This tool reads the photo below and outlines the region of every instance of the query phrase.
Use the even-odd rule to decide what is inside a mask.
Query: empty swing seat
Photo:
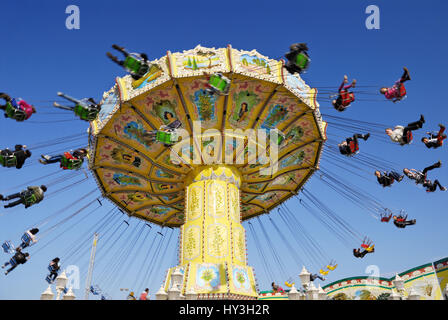
[[[220,74],[214,74],[212,75],[211,75],[209,80],[209,84],[213,89],[222,94],[226,94],[228,91],[230,84],[230,80]]]
[[[26,233],[22,235],[21,239],[22,243],[28,244],[31,243],[32,239],[29,235],[30,234]]]
[[[2,244],[2,248],[5,253],[10,254],[8,253],[12,253],[14,252],[14,248],[11,242],[12,241],[6,241]]]

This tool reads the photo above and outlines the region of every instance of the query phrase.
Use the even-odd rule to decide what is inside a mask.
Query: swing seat
[[[25,206],[30,206],[36,203],[37,199],[35,195],[33,194],[25,194],[24,197],[24,202]]]
[[[83,159],[79,159],[75,158],[74,159],[68,158],[64,155],[61,160],[61,167],[65,170],[77,170],[82,167],[83,161]]]
[[[74,109],[75,115],[79,116],[81,120],[90,121],[91,121],[95,120],[99,112],[98,108],[97,108],[93,106],[87,106],[79,104],[77,104]]]
[[[349,145],[350,149],[352,155],[358,152],[359,150],[359,145],[353,141],[350,141]]]
[[[413,138],[413,136],[412,131],[408,131],[406,135],[406,144],[408,144],[412,142]]]
[[[228,92],[230,85],[230,80],[222,75],[220,74],[214,74],[212,75],[211,75],[209,80],[209,84],[212,89],[219,94],[224,94],[225,96]]]
[[[28,244],[31,243],[32,240],[28,233],[24,233],[21,238],[22,243]]]
[[[311,60],[310,59],[304,52],[300,53],[296,56],[295,63],[302,71],[305,71],[308,67]]]
[[[54,283],[53,282],[53,281],[50,277],[50,275],[49,275],[44,279],[50,284]]]
[[[11,241],[6,241],[2,244],[2,248],[5,253],[10,254],[14,253],[14,251],[15,251]]]
[[[320,269],[319,273],[324,276],[328,274],[329,272],[330,271],[325,271],[321,269]]]
[[[15,167],[17,164],[17,158],[13,154],[7,155],[1,155],[0,153],[0,164],[5,167]]]
[[[333,271],[337,268],[338,265],[337,264],[335,265],[327,265],[327,269]]]
[[[341,104],[343,107],[347,107],[348,106],[354,101],[355,101],[354,93],[352,92],[343,91],[340,95],[341,99]]]
[[[14,119],[19,122],[21,122],[25,120],[26,119],[26,115],[25,111],[19,108],[16,103],[14,99],[13,98],[12,103],[8,102],[6,104],[5,112],[8,117]]]
[[[280,131],[278,131],[277,139],[276,143],[277,141],[277,145],[281,145],[281,144],[285,139],[286,137],[284,133]]]
[[[171,145],[178,141],[178,134],[175,132],[169,132],[161,131],[157,131],[156,138],[157,141],[167,145]]]
[[[136,74],[142,76],[146,74],[149,70],[150,66],[144,62],[141,58],[133,54],[129,54],[126,58],[123,65],[126,70],[128,70],[128,72]]]
[[[363,243],[362,245],[361,243],[361,247],[365,249],[369,247],[369,245]]]
[[[399,89],[399,94],[400,98],[404,98],[406,95],[407,94],[406,89],[403,83],[402,82],[399,86],[398,91]]]
[[[96,288],[93,286],[90,287],[90,292],[94,295],[99,295],[100,293],[98,289],[99,288]]]

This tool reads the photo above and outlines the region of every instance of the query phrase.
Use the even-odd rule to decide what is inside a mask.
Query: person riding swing
[[[435,133],[428,132],[429,137],[423,137],[421,140],[425,145],[428,148],[433,148],[435,149],[440,147],[443,146],[443,142],[447,137],[446,133],[444,135],[445,127],[443,124],[439,124],[439,131]]]
[[[176,120],[167,125],[162,125],[159,130],[155,130],[148,132],[144,134],[144,138],[148,139],[149,142],[153,142],[156,141],[164,144],[165,147],[170,147],[178,141],[179,137],[177,130],[181,127],[182,123],[177,119]]]
[[[404,83],[405,82],[412,79],[411,78],[409,72],[409,71],[405,66],[404,68],[404,72],[400,79],[391,87],[390,88],[384,87],[380,89],[380,93],[384,95],[387,99],[395,103],[404,99],[405,98],[407,93],[405,88]]]
[[[12,151],[7,148],[3,150],[0,150],[0,165],[4,166],[5,167],[16,167],[17,169],[21,169],[25,162],[27,158],[31,157],[31,151],[27,150],[25,145],[15,145],[15,149],[16,150]]]
[[[399,143],[402,146],[407,145],[411,143],[413,139],[412,131],[417,130],[423,127],[424,122],[425,124],[425,119],[423,115],[420,115],[420,119],[417,121],[409,123],[405,127],[400,125],[396,125],[394,129],[388,128],[385,130],[386,134],[390,137],[391,141]]]
[[[211,95],[215,94],[218,95],[228,95],[229,93],[230,86],[231,80],[226,77],[221,73],[216,73],[209,76],[208,77],[208,83],[206,86],[206,92]]]
[[[332,104],[337,111],[341,112],[345,110],[355,99],[354,93],[352,91],[348,91],[348,89],[353,88],[354,88],[356,84],[355,78],[352,82],[352,84],[344,86],[344,84],[348,83],[348,78],[345,74],[343,81],[338,90],[338,95],[337,99],[333,100]]]
[[[124,60],[120,60],[109,52],[105,53],[112,61],[121,66],[128,72],[129,72],[131,76],[134,80],[138,80],[142,77],[149,71],[151,66],[148,60],[148,56],[144,53],[136,54],[138,53],[130,53],[123,47],[113,44],[112,48],[120,52],[124,55],[125,59]]]
[[[13,257],[7,262],[3,265],[2,264],[2,268],[4,268],[9,265],[11,266],[6,272],[5,270],[5,275],[6,275],[16,268],[17,266],[21,264],[25,264],[29,259],[29,253],[22,253],[20,248],[17,248]]]
[[[401,214],[397,216],[393,216],[393,221],[394,225],[398,228],[404,228],[407,226],[416,224],[416,219],[408,220],[407,219],[407,215],[404,215],[404,216]]]
[[[367,141],[370,135],[370,133],[368,133],[364,135],[360,134],[354,134],[353,137],[350,137],[338,145],[340,153],[347,156],[352,156],[358,153],[359,151],[359,146],[358,139],[362,139],[365,141]]]
[[[292,74],[297,73],[301,73],[305,72],[308,68],[311,60],[308,54],[308,48],[306,43],[295,43],[290,46],[290,51],[285,54],[287,61],[285,65],[285,69]]]
[[[0,109],[5,111],[4,115],[6,118],[10,118],[15,120],[21,122],[30,118],[33,113],[36,113],[36,109],[21,98],[15,99],[11,98],[8,94],[4,93],[0,93],[0,99],[3,99],[5,102],[4,106],[0,104]]]
[[[85,158],[88,153],[87,149],[83,148],[79,148],[73,152],[65,152],[61,155],[52,156],[46,155],[41,155],[42,159],[39,159],[39,162],[45,165],[48,164],[60,162],[60,167],[66,170],[77,170],[81,168]]]
[[[76,106],[63,106],[58,103],[54,102],[54,106],[60,109],[72,111],[82,120],[89,121],[89,122],[95,120],[101,110],[101,105],[95,102],[94,98],[86,98],[79,100],[69,96],[61,92],[56,93],[61,97],[74,103]]]
[[[42,201],[44,198],[44,193],[48,188],[44,185],[39,186],[31,186],[27,187],[27,189],[22,191],[18,193],[13,194],[3,198],[3,195],[0,195],[0,200],[7,201],[12,199],[19,198],[19,199],[15,201],[4,206],[6,208],[14,207],[20,204],[24,204],[26,209],[27,208]]]

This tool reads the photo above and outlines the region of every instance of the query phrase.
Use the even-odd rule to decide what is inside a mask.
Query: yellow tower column
[[[185,223],[181,228],[180,265],[184,273],[182,289],[182,293],[193,291],[205,298],[243,298],[252,299],[257,297],[255,280],[252,268],[247,266],[245,232],[241,223],[240,204],[240,192],[241,178],[239,173],[235,168],[220,166],[210,166],[199,168],[191,173],[187,180],[186,195]]]

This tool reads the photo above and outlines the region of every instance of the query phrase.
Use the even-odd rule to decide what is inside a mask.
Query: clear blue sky
[[[263,54],[275,58],[282,56],[292,42],[307,42],[312,60],[310,70],[302,77],[310,86],[319,88],[339,85],[344,74],[357,79],[359,85],[380,87],[392,84],[401,74],[404,64],[411,70],[412,80],[407,84],[408,98],[397,104],[381,101],[380,95],[364,96],[365,101],[358,101],[341,115],[330,109],[325,94],[320,102],[323,113],[379,123],[402,124],[416,120],[422,112],[428,120],[412,145],[404,147],[374,139],[362,145],[362,151],[399,163],[404,167],[422,168],[441,159],[445,166],[429,174],[448,186],[447,146],[434,150],[427,150],[418,139],[426,131],[436,130],[439,122],[447,124],[446,83],[448,47],[446,19],[447,1],[432,1],[425,3],[414,1],[230,1],[220,4],[209,1],[182,2],[152,1],[19,1],[4,0],[1,4],[0,36],[2,40],[0,59],[0,90],[34,103],[39,111],[26,123],[17,123],[8,119],[0,119],[1,148],[12,147],[17,143],[30,145],[83,132],[87,129],[86,123],[74,120],[74,116],[49,107],[59,90],[77,97],[94,97],[100,101],[102,93],[112,86],[115,77],[123,75],[122,71],[105,57],[113,42],[137,52],[147,52],[151,59],[159,58],[169,50],[173,52],[192,48],[199,44],[212,47],[223,47],[229,44],[236,48],[248,50],[256,49]],[[330,274],[327,283],[349,276],[363,275],[367,265],[378,265],[383,276],[448,256],[446,241],[448,218],[446,207],[448,193],[437,192],[428,194],[407,179],[387,190],[378,186],[372,174],[367,170],[361,178],[348,174],[345,178],[381,200],[389,208],[405,208],[410,216],[417,219],[417,225],[403,230],[379,222],[337,194],[324,188],[317,175],[306,185],[308,189],[352,224],[360,232],[368,235],[376,242],[376,252],[362,260],[353,258],[351,251],[340,242],[293,200],[287,204],[328,254],[339,262],[339,268]],[[94,279],[111,296],[118,299],[126,295],[118,289],[131,287],[138,292],[149,286],[152,297],[161,284],[167,268],[175,263],[177,230],[173,235],[165,254],[157,257],[152,264],[154,271],[143,282],[144,274],[137,277],[148,248],[154,243],[147,260],[149,264],[159,238],[156,225],[145,240],[145,229],[135,245],[123,268],[114,273],[113,265],[121,252],[132,245],[134,227],[137,235],[141,227],[137,220],[131,219],[129,230],[115,244],[112,232],[117,229],[117,235],[126,227],[116,212],[99,232],[105,235],[100,241]],[[85,239],[79,256],[63,261],[63,265],[78,265],[82,276],[80,285],[84,287],[90,241],[85,233],[113,207],[106,200],[103,207],[89,214],[96,204],[44,237],[36,246],[30,249],[31,260],[6,276],[0,274],[0,299],[37,299],[46,286],[45,278],[47,262],[56,256],[63,256]],[[41,232],[88,203],[99,191],[68,210],[60,210],[96,187],[90,175],[87,182],[51,197],[33,208],[0,209],[0,241],[11,239],[17,243],[23,231],[58,211],[58,216],[43,227]],[[47,183],[60,177],[70,177],[73,173],[61,172],[49,177],[44,176],[58,171],[57,165],[45,167],[37,163],[39,154],[82,146],[83,139],[36,150],[26,166],[21,170],[1,168],[0,192],[4,194],[15,191],[14,187],[40,177],[34,184]],[[301,268],[291,259],[283,242],[271,226],[267,217],[262,217],[271,241],[286,265],[288,274],[296,279]],[[253,240],[247,228],[249,263],[255,267],[261,290],[269,289],[272,279],[266,277]],[[81,30],[66,30],[65,25],[65,7],[71,4],[79,5],[81,13]],[[381,30],[367,30],[365,26],[365,8],[371,4],[379,5],[381,15]],[[50,187],[49,193],[81,179],[82,175]],[[339,139],[344,135],[330,127],[328,136]],[[341,175],[346,174],[343,169],[329,168]],[[83,296],[82,290],[75,290],[77,297]],[[377,93],[377,88],[367,88],[372,93]],[[285,279],[278,277],[275,281],[283,283]],[[172,231],[165,229],[167,239]],[[1,253],[4,262],[9,258]],[[324,156],[322,167],[327,163]]]

